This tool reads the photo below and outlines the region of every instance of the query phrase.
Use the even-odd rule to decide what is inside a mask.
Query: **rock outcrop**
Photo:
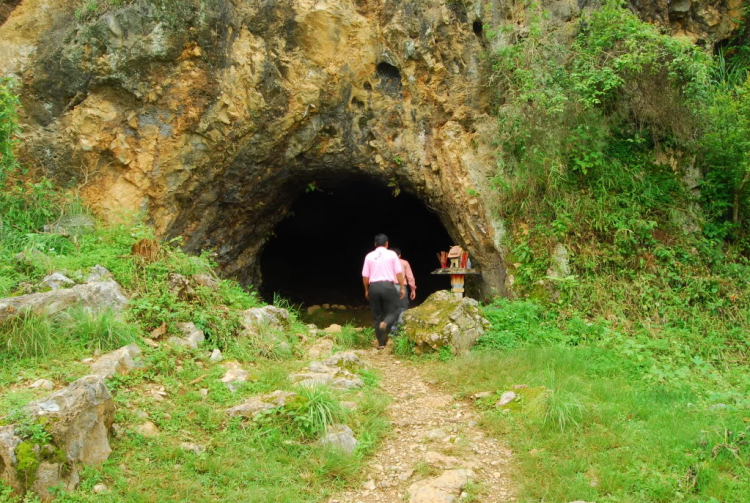
[[[0,322],[28,312],[40,315],[52,315],[74,306],[86,308],[98,311],[106,309],[122,310],[128,301],[117,282],[113,280],[103,280],[74,286],[70,288],[61,288],[47,292],[37,293],[0,299]]]
[[[385,0],[278,0],[187,0],[171,2],[99,2],[97,11],[76,15],[76,4],[65,0],[23,0],[0,27],[0,75],[13,75],[21,84],[24,156],[60,180],[88,179],[82,197],[104,214],[121,210],[146,211],[160,236],[183,236],[188,252],[214,248],[224,272],[260,287],[259,253],[298,195],[314,180],[356,174],[395,184],[423,200],[441,219],[454,241],[463,245],[481,271],[485,293],[504,292],[503,223],[493,217],[493,191],[489,182],[495,174],[495,119],[491,116],[482,55],[487,48],[510,44],[527,29],[528,14],[520,3],[503,1]],[[744,0],[680,0],[653,2],[638,0],[630,3],[644,18],[657,21],[673,32],[709,45],[728,38],[741,17]],[[573,31],[573,23],[590,2],[583,0],[545,0],[551,18]],[[517,27],[488,40],[483,27],[503,24]]]
[[[481,317],[477,301],[469,298],[458,298],[452,293],[445,291],[439,291],[428,297],[422,305],[406,312],[404,316],[405,325],[404,336],[414,343],[415,351],[419,353],[436,350],[449,345],[454,352],[462,353],[468,350],[476,341],[491,325],[487,320]]]
[[[135,344],[131,344],[101,356],[91,363],[91,373],[104,379],[108,379],[116,375],[125,375],[134,369],[142,365],[139,359],[142,353],[139,347]]]
[[[45,500],[52,499],[49,488],[60,485],[71,491],[78,484],[80,467],[84,465],[97,465],[105,462],[111,451],[108,439],[108,434],[114,420],[115,405],[102,377],[92,375],[81,378],[70,385],[42,400],[29,404],[25,409],[32,423],[41,425],[49,435],[49,443],[40,444],[23,438],[23,433],[14,425],[0,428],[0,477],[17,492],[33,491]]]

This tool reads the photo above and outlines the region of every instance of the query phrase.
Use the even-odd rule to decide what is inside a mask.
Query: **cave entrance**
[[[375,233],[384,232],[389,238],[391,247],[400,247],[403,258],[409,261],[415,275],[418,295],[412,305],[418,304],[434,291],[449,288],[447,278],[429,274],[438,267],[436,253],[447,249],[454,243],[438,217],[418,197],[366,176],[351,176],[308,183],[304,192],[294,203],[286,218],[278,224],[260,255],[260,271],[263,279],[260,292],[268,302],[278,295],[296,304],[311,305],[328,303],[350,306],[362,306],[366,304],[363,294],[361,271],[365,255],[373,249],[373,241]]]

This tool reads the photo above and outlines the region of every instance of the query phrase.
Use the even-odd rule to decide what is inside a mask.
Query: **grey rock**
[[[136,432],[145,437],[150,438],[154,438],[159,436],[160,432],[158,428],[154,423],[150,421],[146,421],[146,422],[140,425],[136,428]]]
[[[108,379],[117,374],[121,375],[125,375],[134,369],[142,367],[142,363],[138,359],[141,355],[141,350],[137,345],[131,344],[104,355],[95,360],[91,365],[92,374]]]
[[[504,406],[508,404],[517,398],[517,394],[512,391],[507,391],[502,394],[500,398],[496,403],[496,407],[500,407]]]
[[[469,350],[480,336],[490,327],[490,323],[480,315],[478,302],[469,298],[458,298],[446,291],[440,291],[429,296],[422,305],[407,311],[404,315],[405,326],[404,331],[405,336],[415,344],[415,350],[419,353],[436,350],[449,345],[455,353],[463,353]]]
[[[101,494],[106,492],[110,489],[104,484],[99,483],[101,484],[96,484],[93,488],[93,492],[96,494]]]
[[[352,351],[346,351],[337,353],[324,360],[323,364],[329,367],[337,367],[351,370],[362,366],[362,361],[356,353]]]
[[[232,417],[237,416],[255,418],[260,412],[285,406],[287,402],[297,396],[297,393],[282,390],[278,390],[263,396],[251,397],[244,402],[227,410],[227,414]]]
[[[289,329],[291,321],[290,313],[285,309],[269,305],[259,308],[252,308],[247,310],[242,313],[242,318],[245,330],[243,335],[249,335],[256,334],[261,330],[268,329],[280,331],[284,331]]]
[[[454,503],[461,491],[475,474],[472,470],[460,469],[458,470],[449,470],[437,477],[417,482],[411,485],[408,492],[411,496],[410,503]]]
[[[22,489],[22,482],[17,478],[15,468],[17,461],[15,450],[22,440],[15,432],[15,426],[2,426],[0,429],[0,478],[14,490],[19,491]]]
[[[123,294],[119,285],[113,280],[89,283],[52,291],[0,299],[0,322],[27,312],[32,312],[39,315],[53,315],[75,305],[96,311],[100,311],[105,309],[122,310],[127,303],[127,299]]]
[[[173,336],[168,339],[168,343],[177,346],[187,347],[193,349],[197,349],[201,343],[205,341],[204,333],[196,327],[194,323],[190,322],[178,323],[177,328],[182,332],[183,336],[179,337]]]
[[[42,389],[48,391],[52,391],[55,386],[53,382],[49,380],[45,379],[39,379],[30,385],[29,388],[34,389]]]
[[[350,454],[354,451],[358,442],[354,436],[353,432],[348,426],[341,424],[335,424],[329,426],[326,430],[324,436],[320,439],[319,443],[324,446],[338,449],[345,453]]]
[[[329,355],[333,349],[333,341],[329,339],[325,338],[321,338],[316,341],[310,348],[308,353],[311,358],[318,358]]]
[[[214,363],[222,361],[223,357],[222,352],[217,348],[215,348],[212,352],[209,361],[214,362]]]
[[[194,274],[191,278],[195,284],[201,286],[215,290],[219,288],[219,280],[208,274]]]
[[[113,277],[109,270],[100,265],[95,265],[89,269],[89,274],[86,279],[86,283],[107,280]]]
[[[220,381],[224,382],[231,391],[235,391],[236,387],[236,384],[242,383],[247,381],[250,373],[246,370],[241,368],[237,362],[226,362],[224,365],[227,371]]]
[[[52,290],[56,290],[61,288],[65,288],[71,286],[75,284],[75,282],[60,272],[56,272],[45,277],[41,282]]]
[[[187,442],[183,442],[180,444],[180,448],[184,450],[192,452],[196,455],[200,455],[201,454],[205,451],[204,447],[194,443]]]

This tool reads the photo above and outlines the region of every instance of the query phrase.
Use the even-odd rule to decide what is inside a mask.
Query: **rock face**
[[[20,493],[31,489],[45,500],[51,499],[49,488],[59,485],[71,490],[79,483],[78,473],[82,465],[97,465],[105,462],[111,451],[108,440],[108,434],[114,419],[115,405],[102,377],[92,375],[84,377],[44,399],[30,404],[25,409],[32,421],[42,424],[51,437],[50,442],[44,445],[34,444],[20,437],[15,426],[0,427],[0,478]]]
[[[141,354],[140,348],[136,344],[132,344],[106,354],[100,357],[91,364],[92,374],[100,377],[106,379],[110,378],[117,374],[124,375],[141,365],[138,359]]]
[[[26,312],[31,312],[42,315],[53,315],[74,305],[95,310],[101,310],[109,308],[115,310],[122,310],[127,301],[118,283],[113,280],[104,280],[78,285],[68,288],[61,288],[52,291],[0,299],[0,322]]]
[[[456,352],[466,352],[489,327],[490,323],[480,315],[477,301],[469,298],[456,298],[452,293],[445,291],[439,291],[429,296],[421,306],[407,311],[404,316],[405,324],[404,335],[415,343],[415,351],[420,352],[440,349],[445,346],[450,346]]]
[[[484,289],[505,291],[502,255],[503,224],[492,217],[495,121],[487,112],[489,98],[483,74],[483,54],[487,47],[506,44],[526,28],[525,9],[510,1],[380,0],[276,0],[186,0],[178,2],[128,2],[76,17],[76,4],[66,0],[23,0],[0,27],[0,73],[15,76],[21,84],[24,130],[23,154],[63,181],[95,173],[82,196],[102,213],[118,210],[146,211],[160,236],[184,236],[188,251],[214,248],[225,273],[260,286],[259,254],[273,230],[311,180],[359,174],[385,182],[393,180],[436,210],[449,234],[472,254],[472,261],[481,268]],[[663,23],[674,32],[712,43],[724,39],[737,24],[743,0],[681,0],[654,2],[639,0],[630,3],[646,18]],[[561,24],[574,22],[586,0],[550,0],[543,3]],[[517,24],[519,32],[488,41],[482,25]]]
[[[242,317],[245,329],[244,334],[249,335],[265,329],[269,329],[277,331],[283,331],[288,330],[291,322],[290,313],[285,309],[270,305],[259,308],[252,308],[247,310],[242,313]]]

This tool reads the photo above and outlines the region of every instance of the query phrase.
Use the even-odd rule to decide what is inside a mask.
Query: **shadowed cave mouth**
[[[278,295],[296,304],[310,305],[327,303],[357,306],[366,304],[363,293],[361,271],[365,255],[373,249],[374,234],[381,232],[389,237],[391,247],[400,247],[403,258],[410,262],[416,279],[417,298],[411,305],[417,305],[430,294],[450,286],[448,278],[429,274],[439,266],[435,253],[448,248],[454,243],[437,215],[429,210],[420,199],[406,192],[394,196],[394,188],[364,176],[357,176],[316,182],[307,186],[306,192],[296,200],[288,217],[277,226],[260,256],[260,267],[263,280],[260,292],[268,302]]]

